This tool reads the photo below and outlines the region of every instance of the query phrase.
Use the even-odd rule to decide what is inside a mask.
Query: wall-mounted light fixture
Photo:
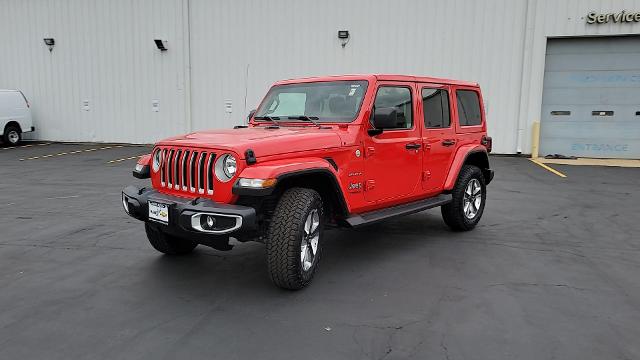
[[[154,42],[157,48],[161,51],[166,51],[168,50],[167,45],[167,41],[165,40],[158,39],[154,39]]]
[[[342,48],[343,46],[344,48],[349,41],[350,37],[349,31],[347,30],[339,30],[338,33],[338,37],[341,41]]]
[[[52,52],[53,48],[55,45],[55,39],[53,38],[45,38],[43,39],[46,46],[48,46],[49,51]]]

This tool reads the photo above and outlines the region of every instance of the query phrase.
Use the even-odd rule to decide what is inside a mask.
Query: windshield
[[[360,108],[368,85],[367,81],[334,81],[330,82],[302,83],[276,86],[271,89],[255,114],[254,118],[266,117],[287,120],[304,120],[295,118],[304,117],[315,119],[319,122],[350,122],[354,120]]]

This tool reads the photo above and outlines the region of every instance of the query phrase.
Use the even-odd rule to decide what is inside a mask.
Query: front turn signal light
[[[272,178],[268,179],[262,179],[244,178],[240,178],[238,181],[238,186],[245,188],[266,188],[274,186],[276,182],[276,179]]]
[[[150,172],[149,165],[137,164],[136,164],[132,173],[133,176],[139,179],[145,179],[150,178]]]

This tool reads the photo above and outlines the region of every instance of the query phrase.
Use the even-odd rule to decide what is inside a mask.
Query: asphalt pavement
[[[150,150],[144,146],[46,143],[0,150],[0,359],[354,359],[640,359],[640,169],[595,167],[552,166],[568,176],[563,179],[524,158],[491,157],[496,176],[489,188],[485,214],[476,230],[464,233],[449,232],[436,209],[359,229],[328,231],[320,269],[310,287],[298,292],[280,290],[271,284],[266,271],[264,245],[256,243],[239,244],[229,253],[199,246],[192,255],[177,258],[160,255],[147,242],[142,224],[123,213],[119,192],[125,185],[147,183],[130,176],[136,157]]]

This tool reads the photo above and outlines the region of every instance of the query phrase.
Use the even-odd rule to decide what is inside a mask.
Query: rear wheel
[[[461,170],[456,183],[452,191],[452,200],[449,204],[442,206],[441,211],[444,221],[452,230],[459,231],[467,231],[473,229],[479,221],[483,213],[486,197],[486,187],[482,172],[478,167],[470,165],[464,165]]]
[[[5,129],[3,136],[3,142],[12,146],[17,145],[21,140],[21,132],[19,127],[12,125],[8,125]]]
[[[324,221],[322,200],[319,194],[314,190],[303,188],[293,188],[286,191],[279,200],[269,227],[266,244],[268,270],[272,281],[279,287],[295,290],[305,287],[312,279],[317,269],[322,251],[322,238]]]
[[[189,253],[197,246],[197,243],[191,240],[177,237],[164,233],[150,224],[145,223],[145,230],[149,241],[153,248],[162,253],[169,255],[181,255]]]

